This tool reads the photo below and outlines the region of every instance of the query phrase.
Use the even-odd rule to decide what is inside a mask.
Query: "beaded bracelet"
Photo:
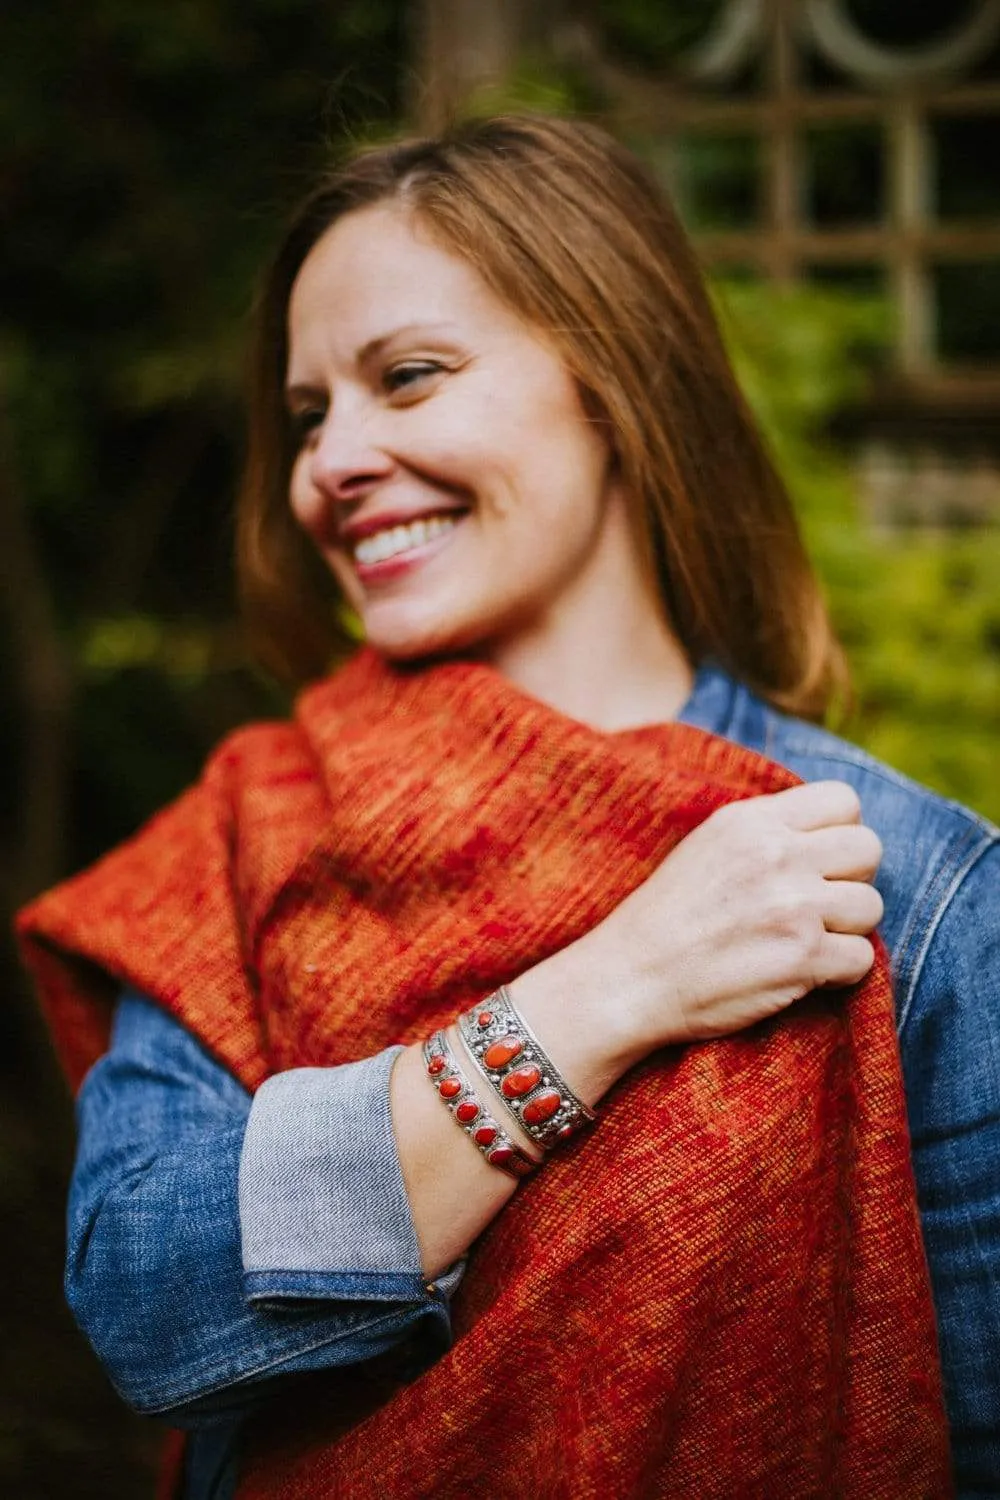
[[[512,1141],[482,1105],[463,1074],[444,1031],[439,1031],[423,1043],[423,1058],[427,1074],[454,1117],[470,1137],[490,1165],[517,1179],[526,1176],[541,1163]]]
[[[569,1088],[512,1002],[506,986],[502,986],[483,1003],[459,1017],[458,1026],[464,1044],[527,1134],[546,1151],[570,1138],[587,1122],[593,1122],[597,1117]]]

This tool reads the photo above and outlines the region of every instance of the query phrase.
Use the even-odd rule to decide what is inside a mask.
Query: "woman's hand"
[[[861,823],[858,796],[845,784],[826,781],[732,804],[715,813],[678,845],[655,871],[592,931],[510,983],[511,996],[558,1069],[584,1101],[592,1106],[627,1069],[661,1046],[725,1035],[776,1013],[820,985],[848,985],[864,978],[874,959],[869,934],[882,916],[882,901],[870,882],[882,855],[878,837]],[[509,1198],[513,1184],[484,1164],[428,1090],[418,1049],[411,1046],[399,1061],[393,1074],[393,1109],[403,1168],[426,1271],[434,1276],[469,1244]]]
[[[645,1051],[667,1043],[709,1038],[733,1032],[780,1011],[816,987],[856,984],[870,970],[875,952],[868,936],[882,918],[883,901],[870,883],[883,853],[877,835],[861,823],[859,798],[848,785],[830,780],[726,805],[687,837],[652,875],[582,942],[601,973],[618,972],[633,1044]]]

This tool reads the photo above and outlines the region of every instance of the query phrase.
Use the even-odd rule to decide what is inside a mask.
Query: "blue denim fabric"
[[[386,1081],[397,1048],[347,1067],[324,1070],[325,1098],[317,1097],[315,1069],[288,1072],[283,1089],[261,1089],[258,1103],[176,1022],[147,1001],[126,996],[117,1008],[110,1050],[85,1079],[77,1104],[79,1141],[68,1211],[67,1299],[118,1391],[135,1409],[196,1430],[189,1455],[189,1500],[228,1495],[237,1419],[282,1375],[368,1359],[405,1343],[409,1372],[414,1374],[446,1348],[451,1335],[447,1301],[461,1275],[461,1263],[431,1287],[425,1285],[391,1129]],[[307,1173],[312,1195],[284,1195],[299,1170]],[[379,1213],[377,1232],[369,1235],[355,1203]],[[316,1127],[330,1129],[328,1161],[317,1150]],[[302,1230],[311,1211],[321,1244],[313,1247]],[[243,1157],[242,1222],[236,1194]],[[301,1071],[306,1083],[297,1100],[293,1083]],[[245,1267],[242,1239],[247,1238],[253,1260]]]
[[[461,1269],[431,1293],[423,1287],[386,1101],[389,1054],[347,1068],[291,1071],[265,1086],[254,1101],[178,1025],[137,999],[121,1006],[111,1053],[90,1074],[80,1098],[81,1147],[71,1200],[68,1291],[76,1313],[124,1396],[143,1411],[167,1412],[175,1423],[214,1422],[215,1430],[198,1434],[191,1455],[188,1500],[222,1499],[231,1483],[236,1417],[269,1379],[291,1372],[356,1361],[415,1336],[414,1361],[427,1360],[448,1341],[447,1297]],[[1000,834],[968,811],[929,793],[830,734],[777,713],[715,668],[702,668],[681,718],[780,761],[805,780],[836,778],[853,784],[886,850],[877,882],[886,904],[882,930],[893,961],[900,1040],[922,1225],[932,1275],[960,1500],[1000,1495]]]

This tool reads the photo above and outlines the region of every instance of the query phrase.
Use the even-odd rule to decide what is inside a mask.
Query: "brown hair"
[[[559,119],[519,116],[469,122],[437,139],[413,140],[363,151],[327,178],[301,206],[277,255],[261,297],[248,459],[237,526],[242,597],[260,655],[276,671],[298,682],[323,673],[349,642],[333,581],[291,516],[287,492],[294,445],[283,399],[287,357],[286,316],[292,285],[310,249],[336,220],[352,210],[391,199],[405,203],[446,248],[465,257],[506,304],[547,336],[579,383],[587,406],[608,422],[638,535],[671,625],[694,663],[710,656],[776,704],[807,717],[822,718],[833,691],[847,682],[843,661],[787,495],[737,386],[693,252],[661,188],[633,155],[596,126]]]

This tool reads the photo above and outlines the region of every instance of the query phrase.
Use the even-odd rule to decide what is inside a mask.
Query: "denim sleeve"
[[[959,1497],[964,1500],[1000,1495],[1000,844],[992,842],[968,870],[925,936],[925,956],[901,1037],[919,1205],[934,1294]]]
[[[238,1416],[278,1376],[365,1361],[392,1348],[407,1353],[412,1374],[443,1350],[451,1339],[448,1297],[462,1271],[458,1266],[432,1286],[424,1285],[384,1092],[393,1054],[330,1070],[292,1070],[254,1106],[243,1088],[184,1028],[147,1001],[127,995],[117,1008],[111,1048],[86,1078],[78,1099],[79,1148],[70,1192],[66,1284],[69,1303],[121,1396],[140,1412],[168,1415],[174,1425],[201,1426]],[[242,1182],[243,1234],[250,1265],[244,1269],[238,1188],[245,1138],[249,1137]]]

